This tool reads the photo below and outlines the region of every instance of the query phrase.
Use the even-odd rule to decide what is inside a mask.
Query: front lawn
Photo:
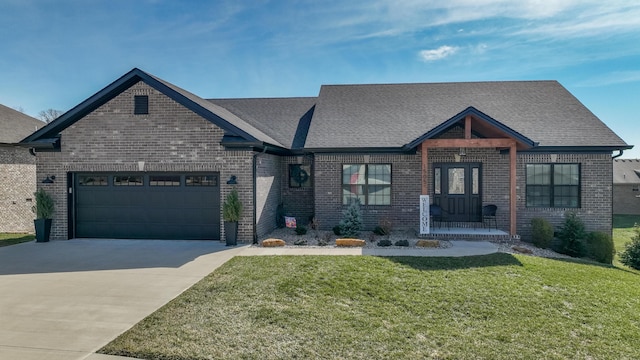
[[[5,233],[0,233],[0,247],[12,245],[25,242],[31,241],[35,239],[35,235],[31,234],[27,234]]]
[[[616,268],[584,263],[498,253],[485,256],[462,258],[387,258],[363,256],[283,256],[235,257],[184,293],[103,348],[102,353],[150,359],[370,359],[377,358],[430,359],[636,359],[640,350],[640,278],[638,274]]]

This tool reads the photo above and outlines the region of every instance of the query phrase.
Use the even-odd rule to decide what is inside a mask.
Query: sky
[[[241,0],[191,1],[157,0],[0,0],[0,103],[34,116],[46,109],[69,110],[133,68],[139,68],[205,98],[317,96],[321,84],[397,83],[526,80],[557,80],[634,149],[625,151],[622,158],[640,158],[640,123],[637,107],[640,103],[640,2],[609,0],[458,0],[436,1],[402,0],[245,1]]]

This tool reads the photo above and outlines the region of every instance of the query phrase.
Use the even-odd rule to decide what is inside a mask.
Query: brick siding
[[[21,147],[1,145],[0,148],[0,232],[17,233],[34,232],[33,220],[35,216],[32,210],[34,203],[34,196],[33,194],[36,190],[36,172],[35,157],[31,155],[27,149]]]
[[[223,130],[167,97],[144,83],[139,82],[66,129],[61,134],[61,152],[37,152],[37,179],[54,174],[57,180],[52,184],[36,184],[52,193],[56,206],[52,229],[52,239],[67,239],[67,202],[66,175],[70,172],[93,172],[139,171],[139,166],[144,166],[144,172],[220,172],[221,204],[232,187],[225,182],[232,175],[237,176],[237,187],[244,209],[239,225],[238,240],[249,243],[253,238],[253,151],[226,151],[220,144]],[[134,95],[149,95],[149,115],[133,115]]]
[[[640,184],[613,184],[613,214],[625,214],[640,215]]]
[[[573,211],[584,222],[587,231],[600,231],[610,234],[612,230],[612,188],[613,166],[612,158],[610,153],[598,154],[532,154],[523,153],[518,155],[517,173],[518,179],[517,198],[517,226],[518,232],[524,240],[531,240],[531,219],[538,217],[546,219],[557,229],[563,224],[565,211]],[[581,164],[581,208],[526,208],[526,183],[525,174],[526,165],[532,163],[576,163]]]

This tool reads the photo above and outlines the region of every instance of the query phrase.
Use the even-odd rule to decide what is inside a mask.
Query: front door
[[[482,202],[481,193],[481,163],[435,163],[433,168],[434,190],[434,203],[441,206],[446,213],[446,217],[448,221],[457,222],[470,222],[481,221],[481,206]]]

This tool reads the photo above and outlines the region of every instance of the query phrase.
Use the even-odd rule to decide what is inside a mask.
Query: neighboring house
[[[32,210],[34,193],[36,189],[36,172],[35,157],[30,154],[29,150],[17,145],[22,139],[36,130],[43,127],[45,123],[0,104],[0,233],[5,232],[21,233],[34,231],[33,221],[34,217]]]
[[[613,166],[613,214],[627,214],[640,215],[640,159],[615,159]]]
[[[457,226],[479,222],[481,205],[497,204],[497,227],[514,236],[528,236],[530,219],[542,216],[558,226],[567,210],[575,211],[584,221],[589,230],[611,231],[612,179],[612,152],[631,148],[556,81],[536,81],[322,86],[317,97],[256,99],[204,99],[136,68],[22,141],[23,146],[36,149],[39,185],[53,193],[57,206],[52,233],[55,239],[95,238],[222,239],[221,203],[233,186],[237,188],[245,208],[239,226],[239,239],[248,242],[274,229],[280,204],[302,223],[315,216],[322,229],[331,229],[341,219],[341,212],[354,197],[361,200],[365,226],[371,230],[381,219],[390,220],[395,228],[419,229],[421,194],[431,195],[431,201],[443,206]],[[42,184],[40,180],[56,176],[53,184]]]

